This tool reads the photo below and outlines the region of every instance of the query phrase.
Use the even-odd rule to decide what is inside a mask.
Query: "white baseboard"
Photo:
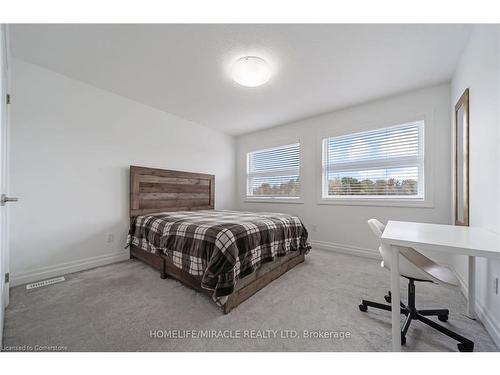
[[[500,327],[498,323],[493,316],[485,306],[480,303],[476,299],[476,312],[480,320],[483,324],[500,351]]]
[[[129,251],[121,251],[116,253],[102,255],[65,263],[61,263],[53,266],[39,268],[26,271],[20,273],[12,274],[10,282],[11,287],[42,280],[88,269],[121,261],[127,260],[129,257]]]
[[[483,324],[493,340],[499,350],[500,348],[500,324],[495,319],[486,307],[476,299],[475,304],[476,309],[475,310],[478,318]],[[468,299],[468,286],[467,284],[455,269],[455,273],[459,281],[461,294],[462,293],[466,299]]]
[[[379,251],[374,249],[363,248],[355,246],[337,243],[332,242],[311,240],[310,242],[312,247],[320,249],[329,250],[345,254],[353,255],[363,257],[374,259],[381,259]]]

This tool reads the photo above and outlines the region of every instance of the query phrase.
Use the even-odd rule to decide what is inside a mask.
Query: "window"
[[[342,136],[323,139],[323,187],[322,198],[336,200],[354,199],[359,200],[424,200],[424,122],[420,121],[402,125]]]
[[[247,153],[247,197],[252,198],[283,198],[287,199],[300,197],[300,143],[295,143],[268,149],[254,151]]]

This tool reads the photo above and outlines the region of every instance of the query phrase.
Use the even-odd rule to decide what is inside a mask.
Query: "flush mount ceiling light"
[[[270,79],[271,73],[271,69],[268,63],[262,58],[255,56],[246,56],[237,60],[232,67],[232,76],[234,80],[241,85],[248,87],[256,87],[265,84]]]

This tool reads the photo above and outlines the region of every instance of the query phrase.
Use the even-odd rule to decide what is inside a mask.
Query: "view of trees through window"
[[[405,196],[418,195],[418,185],[416,179],[409,179],[399,180],[394,178],[373,180],[371,179],[359,179],[352,177],[343,177],[339,178],[331,179],[328,182],[328,195],[384,195]]]
[[[300,187],[299,178],[295,178],[287,181],[276,184],[272,184],[267,181],[261,182],[258,186],[254,185],[253,188],[253,196],[285,196],[296,197],[300,195]]]
[[[352,177],[342,177],[328,180],[328,191],[329,195],[382,195],[405,196],[418,195],[418,184],[416,180],[412,179],[399,180],[394,178],[373,180],[369,179],[359,179]],[[276,184],[272,184],[268,182],[263,182],[258,185],[253,187],[253,195],[258,196],[300,196],[300,189],[299,178]]]
[[[273,148],[253,151],[247,154],[247,193],[249,196],[264,197],[281,197],[298,198],[300,195],[300,143],[294,143]]]
[[[424,194],[424,149],[423,144],[424,124],[423,120],[410,123],[368,131],[327,138],[323,138],[323,198],[334,198],[338,196],[362,196],[366,198],[377,197],[408,197],[422,199]]]
[[[322,198],[330,198],[352,196],[391,198],[404,197],[421,199],[424,195],[424,149],[423,145],[424,121],[415,122],[357,133],[337,136],[323,139],[322,182]],[[252,151],[247,154],[247,196],[264,197],[285,197],[296,198],[300,197],[300,142],[272,148]]]

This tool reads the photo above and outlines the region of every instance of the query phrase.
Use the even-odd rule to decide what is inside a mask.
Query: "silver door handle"
[[[18,198],[12,197],[7,197],[6,194],[2,194],[0,197],[0,206],[4,206],[7,202],[17,202],[18,200]]]

